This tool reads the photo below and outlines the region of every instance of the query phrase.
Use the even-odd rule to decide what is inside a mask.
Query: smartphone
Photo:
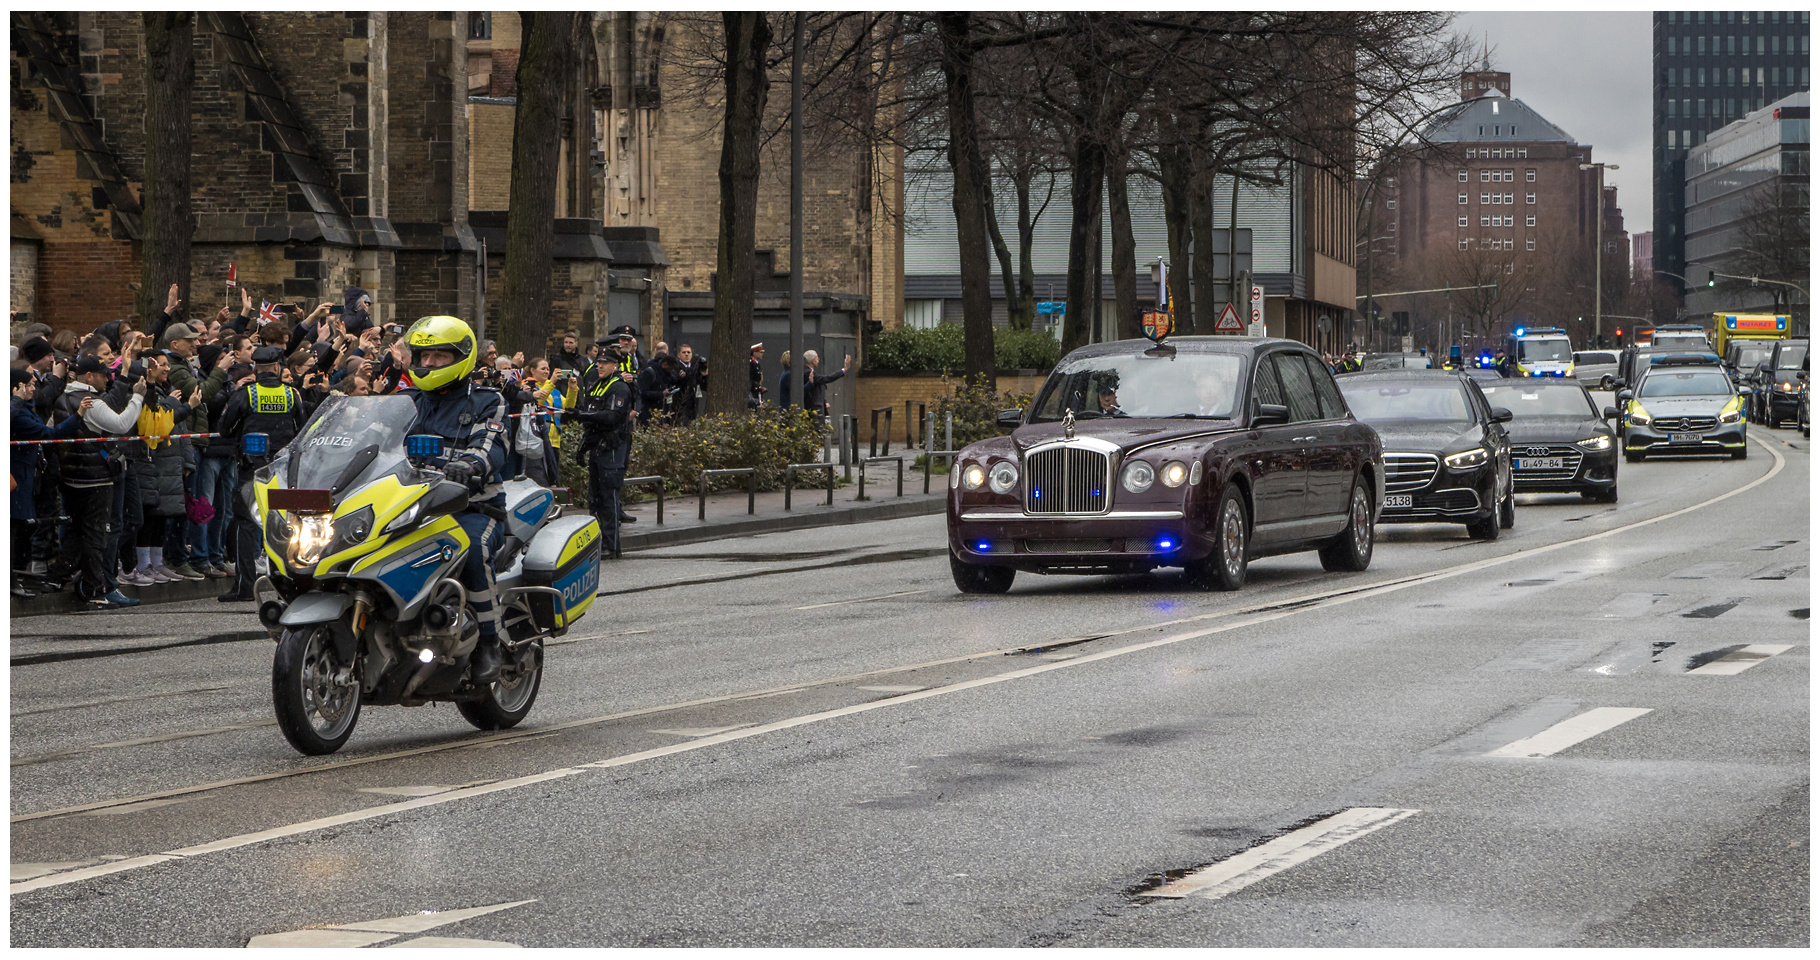
[[[329,310],[329,314],[333,316],[338,316],[343,314],[345,310],[344,305],[332,305]]]
[[[394,324],[389,327],[389,332],[393,335],[402,335],[405,329],[400,325]]]

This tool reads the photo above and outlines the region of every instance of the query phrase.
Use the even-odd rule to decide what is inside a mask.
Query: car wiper
[[[1184,413],[1163,417],[1166,419],[1198,419],[1221,420],[1230,420],[1231,416],[1208,415]]]

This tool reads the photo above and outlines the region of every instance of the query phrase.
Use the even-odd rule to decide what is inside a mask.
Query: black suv
[[[1783,420],[1793,420],[1797,418],[1799,402],[1799,383],[1796,375],[1806,357],[1809,341],[1805,339],[1776,341],[1770,355],[1759,363],[1752,384],[1757,396],[1752,408],[1757,421],[1773,429],[1781,426]]]
[[[1476,382],[1459,373],[1442,371],[1399,371],[1353,373],[1335,379],[1353,414],[1376,430],[1382,441],[1385,472],[1385,497],[1380,523],[1464,522],[1471,537],[1490,540],[1514,525],[1515,511],[1510,442],[1504,424],[1513,419],[1510,410],[1491,406]]]

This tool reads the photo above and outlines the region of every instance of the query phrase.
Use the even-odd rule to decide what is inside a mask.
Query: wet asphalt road
[[[1007,597],[962,597],[949,583],[939,517],[654,550],[614,566],[574,642],[552,647],[542,695],[526,725],[505,735],[472,732],[451,706],[370,709],[340,754],[297,757],[270,722],[270,641],[242,640],[12,669],[12,943],[17,946],[231,946],[307,928],[302,941],[389,944],[438,937],[544,946],[1795,946],[1808,943],[1809,449],[1794,431],[1754,431],[1749,461],[1657,461],[1621,467],[1624,501],[1612,507],[1555,495],[1522,496],[1516,529],[1484,544],[1449,526],[1383,527],[1369,572],[1325,575],[1312,553],[1260,561],[1238,594],[1193,593],[1174,572],[1127,578],[1021,578]],[[253,629],[251,615],[209,601],[149,611],[12,623],[16,637],[62,629],[103,650],[110,634],[197,639]],[[1154,898],[1161,884],[1246,862],[1258,863],[1209,897]],[[323,931],[385,918],[511,904],[484,915],[421,919],[410,932]],[[1385,818],[1349,835],[1334,825],[1352,816]],[[1773,473],[1754,489],[1677,514]]]

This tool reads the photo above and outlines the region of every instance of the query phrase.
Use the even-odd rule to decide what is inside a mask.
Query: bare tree
[[[504,353],[541,351],[548,341],[551,306],[557,183],[559,176],[562,120],[569,105],[564,102],[587,14],[571,12],[522,12],[523,45],[517,71],[517,91],[503,284],[497,339]]]
[[[1785,283],[1808,284],[1811,245],[1809,205],[1805,188],[1782,183],[1778,180],[1761,187],[1750,200],[1739,228],[1735,252],[1722,272]],[[1807,301],[1797,289],[1776,283],[1762,285],[1773,296],[1778,312],[1785,310],[1800,314],[1796,329],[1805,329]],[[1745,285],[1750,281],[1726,280],[1725,286]]]
[[[148,315],[163,304],[170,284],[178,284],[180,300],[189,301],[190,259],[193,224],[190,213],[191,179],[191,104],[194,75],[194,12],[149,12],[143,14],[147,84],[146,94],[141,283],[137,298],[139,314]]]

